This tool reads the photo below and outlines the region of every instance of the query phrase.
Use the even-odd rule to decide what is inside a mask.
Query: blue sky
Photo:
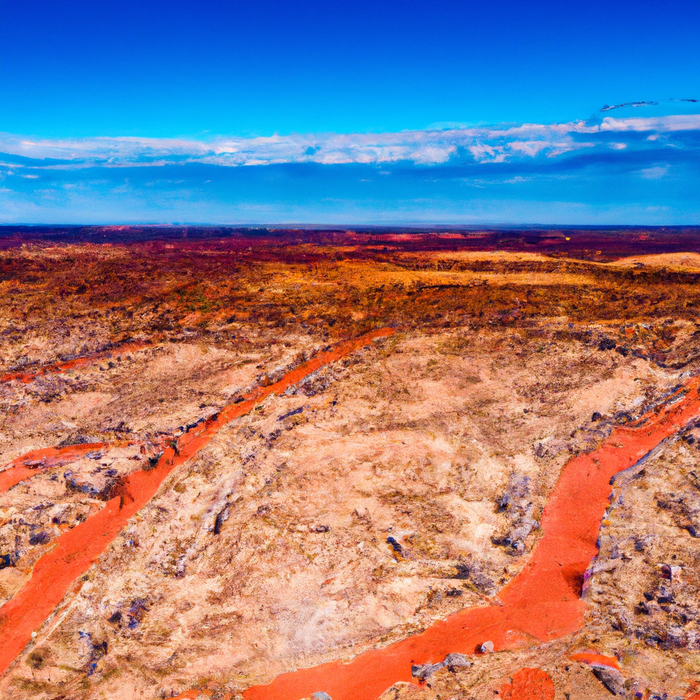
[[[0,0],[0,222],[58,223],[196,222],[201,223],[700,223],[700,103],[667,100],[700,99],[700,54],[695,45],[700,23],[700,3],[684,1],[532,2],[457,0],[426,2],[219,2],[76,0]],[[600,112],[600,107],[634,101],[661,102]]]

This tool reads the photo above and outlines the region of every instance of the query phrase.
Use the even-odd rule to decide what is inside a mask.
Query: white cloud
[[[604,118],[600,128],[604,131],[614,131],[618,132],[631,131],[642,132],[646,131],[669,132],[696,130],[700,129],[700,114],[689,114],[685,115],[671,115],[660,117],[636,117],[617,119],[610,117]]]
[[[641,176],[646,179],[654,180],[663,178],[668,173],[669,169],[669,165],[658,165],[647,168],[638,171]]]
[[[490,163],[536,158],[542,156],[555,157],[580,149],[600,148],[622,150],[628,146],[626,134],[633,132],[653,132],[646,138],[655,139],[661,134],[700,129],[700,113],[649,118],[639,117],[622,118],[606,117],[599,123],[575,122],[556,124],[533,124],[461,127],[374,134],[296,134],[249,138],[237,137],[215,137],[207,140],[118,137],[75,139],[31,139],[0,133],[0,153],[33,159],[35,163],[25,163],[25,167],[40,167],[56,169],[90,167],[97,165],[105,167],[154,167],[177,163],[203,163],[223,166],[264,165],[289,163],[348,164],[380,164],[404,161],[427,165],[444,163],[453,158],[470,154],[473,161]],[[617,134],[617,140],[610,142],[610,134]],[[606,136],[603,140],[595,140],[595,135]]]
[[[509,144],[509,147],[512,152],[520,153],[529,156],[535,156],[548,147],[548,143],[544,141],[535,141],[532,140],[528,141],[514,141]]]

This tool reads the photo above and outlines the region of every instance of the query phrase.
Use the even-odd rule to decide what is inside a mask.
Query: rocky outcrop
[[[509,478],[508,484],[498,502],[498,511],[505,514],[509,522],[505,533],[492,538],[494,544],[505,547],[514,555],[520,555],[525,552],[527,538],[539,525],[534,516],[535,506],[529,497],[531,488],[530,478],[521,474],[512,473]]]

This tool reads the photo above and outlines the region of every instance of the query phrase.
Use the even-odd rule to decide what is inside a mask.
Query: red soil
[[[7,373],[0,375],[0,383],[18,380],[22,383],[29,383],[39,376],[64,372],[69,370],[87,366],[97,361],[110,358],[141,349],[147,345],[147,343],[139,341],[121,345],[122,346],[87,357],[82,357],[58,363],[51,363],[23,371]]]
[[[35,475],[40,471],[70,463],[76,459],[92,451],[108,447],[108,443],[98,442],[58,447],[53,447],[32,451],[14,460],[0,471],[0,493],[4,492],[22,481]]]
[[[620,670],[617,658],[604,656],[595,652],[582,652],[570,656],[570,659],[595,666],[603,666]]]
[[[241,402],[227,406],[208,420],[197,425],[178,439],[176,448],[168,447],[154,468],[148,471],[137,471],[125,477],[116,496],[107,502],[101,511],[58,538],[55,547],[40,559],[33,569],[32,576],[16,595],[0,609],[0,673],[4,672],[23,649],[31,637],[31,633],[43,623],[61,601],[73,582],[86,571],[132,517],[154,496],[164,479],[177,467],[193,457],[213,438],[221,427],[250,411],[270,394],[281,393],[321,367],[371,343],[374,339],[394,334],[393,329],[380,329],[340,344],[287,373],[282,379],[265,387],[258,387]]]
[[[440,662],[450,653],[474,654],[485,641],[492,641],[497,651],[531,646],[573,633],[583,627],[585,603],[581,598],[585,571],[597,552],[597,536],[608,504],[611,477],[635,464],[662,441],[700,413],[699,381],[693,378],[673,398],[676,403],[669,404],[628,427],[617,427],[597,451],[577,456],[565,465],[543,513],[541,524],[544,534],[527,565],[515,579],[501,591],[495,604],[463,610],[432,626],[422,633],[383,648],[365,652],[346,665],[339,661],[280,675],[268,685],[252,687],[243,692],[245,700],[297,700],[323,690],[335,700],[375,700],[397,681],[412,682],[411,665]]]
[[[554,685],[549,675],[544,670],[529,668],[523,668],[514,675],[511,683],[503,686],[501,690],[500,695],[503,700],[554,700],[555,694]]]

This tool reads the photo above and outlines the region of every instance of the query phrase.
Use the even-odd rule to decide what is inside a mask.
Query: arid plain
[[[695,230],[411,232],[92,228],[0,231],[0,693],[7,700],[209,698],[285,700],[427,700],[663,698],[700,698],[700,247]]]

